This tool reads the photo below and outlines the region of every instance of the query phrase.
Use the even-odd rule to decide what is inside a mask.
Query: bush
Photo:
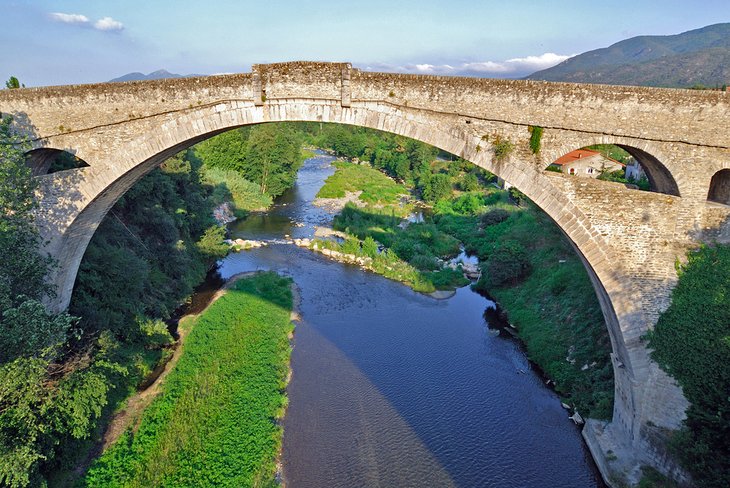
[[[516,284],[520,279],[526,275],[530,268],[530,262],[526,251],[523,246],[516,242],[504,242],[498,245],[482,267],[482,279],[487,287],[498,286],[508,284]]]
[[[461,190],[469,192],[478,190],[480,186],[478,178],[474,173],[469,173],[464,176],[459,184]]]
[[[431,271],[439,269],[440,267],[435,257],[431,255],[419,254],[412,257],[409,261],[409,263],[418,269],[424,271]]]
[[[378,253],[378,244],[371,236],[367,236],[362,243],[362,254],[368,257],[373,258],[377,257]]]
[[[497,208],[483,214],[481,218],[481,222],[484,226],[488,226],[498,224],[505,221],[509,218],[510,214],[511,213],[504,209]]]
[[[423,189],[423,199],[429,202],[436,202],[450,196],[452,192],[451,178],[447,175],[443,174],[435,174],[428,179]]]
[[[497,135],[492,143],[496,162],[497,161],[502,161],[510,155],[514,149],[514,144],[508,139]]]

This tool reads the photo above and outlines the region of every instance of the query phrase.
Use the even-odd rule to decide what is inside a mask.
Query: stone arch
[[[730,205],[730,169],[721,169],[714,174],[711,179],[708,193],[707,200],[712,202],[726,205]]]
[[[89,166],[89,164],[76,156],[70,151],[45,147],[30,150],[26,154],[26,165],[30,167],[33,176],[40,176],[66,170],[80,168]]]
[[[636,159],[643,169],[649,181],[651,191],[679,197],[681,196],[680,183],[674,175],[677,174],[676,168],[672,167],[672,159],[670,155],[664,153],[661,148],[650,141],[615,136],[573,137],[564,137],[569,144],[563,143],[545,152],[547,162],[550,164],[562,156],[574,150],[600,144],[614,144],[627,152]]]
[[[539,169],[530,164],[510,163],[493,159],[490,151],[475,150],[480,141],[479,136],[470,134],[452,121],[446,124],[427,118],[405,107],[395,108],[391,105],[374,102],[360,108],[343,108],[336,102],[288,99],[271,101],[264,107],[232,102],[183,112],[173,120],[168,120],[155,131],[143,131],[142,135],[127,142],[118,151],[126,156],[114,163],[115,172],[96,170],[110,165],[113,157],[89,169],[88,185],[100,190],[79,206],[79,211],[56,246],[59,260],[64,262],[72,275],[56,281],[59,286],[60,307],[68,304],[78,266],[92,234],[110,208],[134,183],[169,157],[183,149],[219,133],[242,126],[268,122],[306,121],[340,123],[377,129],[418,140],[455,154],[503,178],[516,186],[549,215],[572,241],[591,275],[607,321],[614,351],[624,365],[630,366],[632,360],[625,347],[617,316],[635,313],[631,310],[617,309],[610,297],[619,294],[625,286],[607,264],[616,261],[612,256],[613,251],[591,229],[591,224],[584,214]],[[73,250],[73,255],[64,255],[64,249]],[[67,238],[73,240],[74,246],[64,242]]]
[[[98,153],[91,168],[84,168],[81,196],[60,232],[52,235],[46,250],[64,264],[50,279],[58,285],[56,301],[49,305],[56,309],[65,308],[69,302],[79,264],[93,233],[111,206],[138,180],[169,157],[183,149],[214,135],[238,127],[268,122],[326,122],[360,126],[381,130],[421,141],[457,155],[503,178],[518,188],[550,216],[569,239],[587,269],[605,317],[613,351],[612,358],[616,388],[613,419],[631,436],[638,435],[642,414],[641,394],[633,386],[646,382],[648,356],[644,346],[634,340],[645,332],[644,325],[650,323],[645,312],[631,299],[636,285],[627,272],[617,265],[620,261],[586,214],[569,196],[570,179],[547,174],[529,158],[509,157],[495,161],[491,150],[479,150],[480,135],[463,127],[463,120],[434,117],[414,109],[376,102],[367,102],[358,107],[342,108],[339,101],[292,99],[268,100],[264,107],[238,101],[183,110],[152,125],[147,121],[136,137],[126,139],[115,147],[115,154]],[[63,195],[63,179],[48,175],[51,200],[58,199],[52,192],[57,187],[56,195]],[[109,141],[120,141],[120,134],[111,132]]]

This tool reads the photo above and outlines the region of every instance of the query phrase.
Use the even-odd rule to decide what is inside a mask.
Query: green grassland
[[[288,401],[284,392],[290,353],[289,337],[293,329],[290,319],[292,304],[291,281],[271,272],[239,280],[200,316],[180,325],[191,328],[180,359],[163,384],[161,393],[146,410],[136,431],[128,431],[92,465],[85,480],[85,486],[126,487],[227,486],[274,486],[276,456],[280,449],[282,430],[276,421],[283,416]]]
[[[375,205],[398,205],[402,197],[410,195],[408,189],[403,185],[399,184],[381,172],[367,165],[360,165],[343,161],[334,162],[337,171],[326,180],[324,185],[316,196],[320,198],[343,198],[347,192],[363,191],[359,198],[363,202]]]

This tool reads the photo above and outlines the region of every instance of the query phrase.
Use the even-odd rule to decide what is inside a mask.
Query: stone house
[[[610,172],[623,169],[624,165],[622,163],[606,157],[596,151],[584,149],[578,149],[563,156],[552,163],[551,167],[556,168],[566,174],[587,177],[596,178],[604,171]]]

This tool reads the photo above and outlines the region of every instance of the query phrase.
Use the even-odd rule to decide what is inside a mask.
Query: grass
[[[260,186],[246,179],[237,171],[224,169],[213,167],[204,167],[203,178],[205,182],[213,187],[213,193],[212,198],[216,205],[220,204],[227,201],[232,201],[236,210],[244,213],[237,216],[245,215],[248,211],[265,209],[271,206],[273,200],[271,196],[261,192]]]
[[[275,460],[280,448],[282,431],[276,420],[282,417],[287,403],[284,391],[290,353],[289,334],[294,330],[289,318],[292,305],[291,281],[272,273],[264,273],[239,281],[192,323],[187,321],[180,326],[191,328],[179,361],[162,386],[162,392],[144,413],[137,431],[128,431],[93,464],[83,486],[131,487],[216,486],[275,486]]]
[[[337,160],[334,164],[338,170],[327,179],[317,195],[318,198],[340,198],[345,197],[347,192],[363,191],[359,199],[366,203],[378,205],[400,205],[401,197],[409,195],[408,189],[403,185],[399,184],[384,174],[368,165],[361,165]]]

